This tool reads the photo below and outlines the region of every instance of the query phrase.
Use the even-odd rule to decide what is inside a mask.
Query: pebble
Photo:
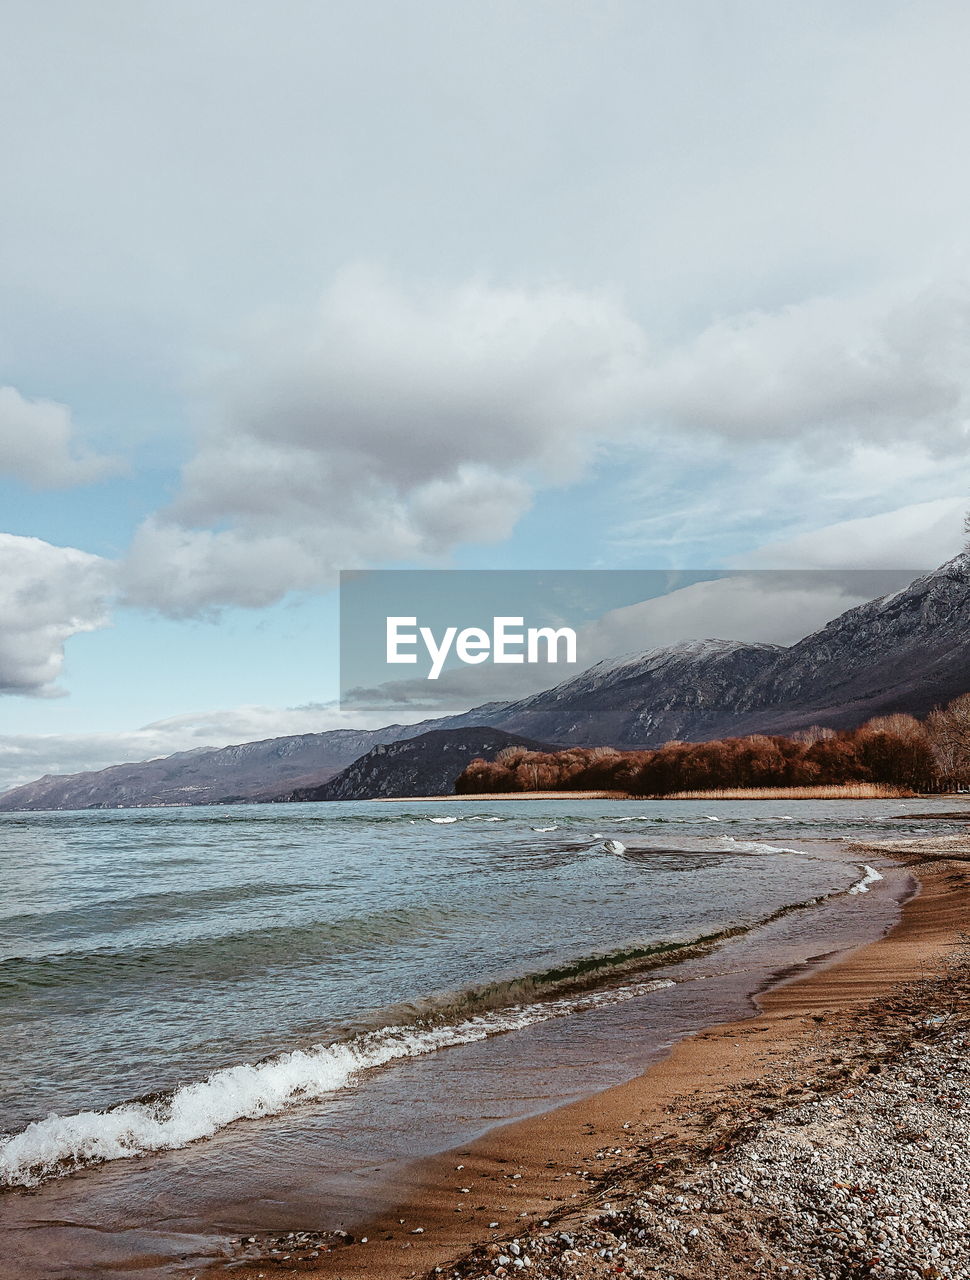
[[[754,1081],[734,1112],[726,1113],[734,1127],[722,1142],[700,1115],[696,1157],[666,1162],[650,1149],[621,1170],[604,1167],[595,1201],[568,1200],[569,1230],[556,1230],[546,1218],[534,1231],[502,1245],[498,1260],[475,1251],[448,1269],[451,1280],[487,1280],[497,1266],[529,1269],[535,1280],[609,1280],[619,1273],[637,1280],[733,1280],[751,1275],[806,1280],[970,1280],[970,985],[970,948],[965,948],[947,976],[899,989],[886,1010],[876,1001],[874,1027],[846,1034],[807,1082],[800,1067],[778,1063],[779,1079]]]

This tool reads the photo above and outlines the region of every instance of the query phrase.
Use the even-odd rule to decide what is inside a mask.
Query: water
[[[903,885],[880,860],[848,853],[845,840],[962,829],[946,820],[900,820],[893,815],[952,811],[954,800],[847,802],[473,802],[368,803],[0,815],[0,1131],[0,1180],[12,1187],[46,1185],[29,1203],[46,1239],[69,1203],[73,1219],[120,1231],[136,1220],[161,1251],[202,1256],[184,1244],[162,1247],[152,1221],[164,1199],[166,1223],[195,1234],[266,1225],[306,1225],[311,1202],[319,1225],[322,1161],[331,1172],[326,1203],[341,1222],[376,1203],[380,1170],[464,1139],[498,1120],[535,1111],[630,1076],[686,1030],[747,1007],[751,993],[782,968],[885,930]],[[21,1274],[63,1275],[42,1249]],[[418,1139],[413,1119],[423,1106],[428,1120]]]

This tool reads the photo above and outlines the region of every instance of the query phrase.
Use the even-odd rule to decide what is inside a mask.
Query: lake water
[[[407,1160],[460,1142],[500,1120],[538,1110],[630,1077],[687,1030],[750,1008],[751,995],[781,972],[884,931],[895,917],[909,877],[847,848],[850,839],[958,831],[964,824],[897,815],[951,811],[955,801],[722,802],[482,801],[363,803],[0,815],[0,1178],[6,1222],[18,1231],[20,1276],[97,1275],[99,1266],[125,1276],[125,1258],[158,1258],[159,1275],[220,1252],[227,1234],[249,1228],[350,1224],[387,1196],[388,1172]]]

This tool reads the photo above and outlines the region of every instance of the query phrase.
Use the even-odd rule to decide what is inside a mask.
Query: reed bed
[[[769,799],[795,800],[802,799],[865,799],[910,798],[919,794],[909,789],[885,784],[860,782],[851,784],[810,786],[734,788],[705,790],[686,790],[673,793],[662,798],[676,800],[746,800]]]

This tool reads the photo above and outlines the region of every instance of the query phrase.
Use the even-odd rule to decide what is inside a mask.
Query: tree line
[[[921,720],[902,713],[872,719],[854,730],[837,731],[819,726],[787,736],[755,735],[702,742],[671,741],[653,750],[620,751],[609,747],[577,747],[551,752],[538,752],[516,747],[504,748],[493,761],[473,759],[456,781],[457,794],[604,790],[654,798],[684,791],[748,788],[821,786],[869,782],[920,791],[944,790],[970,782],[970,694],[965,694]]]

